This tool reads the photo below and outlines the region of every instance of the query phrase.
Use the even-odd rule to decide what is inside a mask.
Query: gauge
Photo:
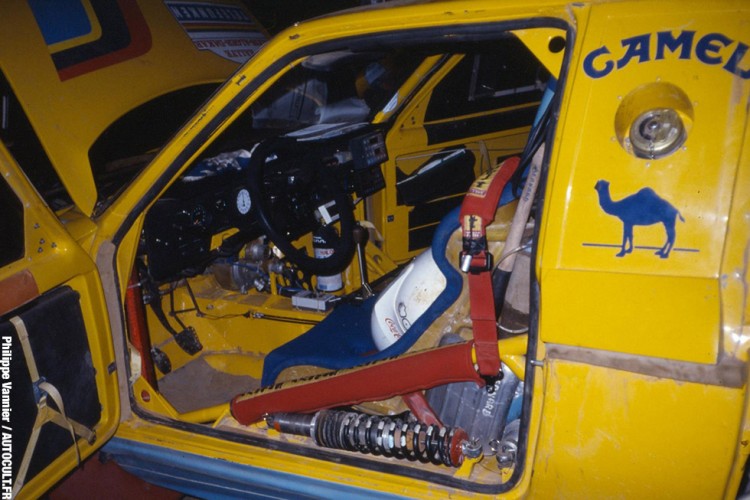
[[[242,215],[246,215],[250,211],[251,207],[251,198],[248,190],[243,188],[237,192],[236,201],[236,205],[238,212]]]
[[[209,215],[206,209],[201,205],[196,205],[192,211],[191,218],[191,222],[192,226],[197,227],[204,227],[208,226],[209,222]]]

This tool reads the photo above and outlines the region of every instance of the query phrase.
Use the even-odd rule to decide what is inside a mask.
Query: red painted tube
[[[377,401],[454,382],[473,381],[482,386],[486,383],[477,373],[472,362],[473,343],[461,343],[391,358],[354,368],[326,373],[312,377],[284,382],[235,397],[230,404],[231,413],[238,422],[247,425],[261,420],[264,415],[282,412],[311,412],[329,408],[356,404],[368,401]]]
[[[130,341],[140,354],[141,358],[141,371],[142,375],[147,382],[154,387],[156,387],[156,376],[150,351],[151,347],[146,319],[145,312],[140,285],[138,281],[138,272],[134,269],[133,273],[130,279],[127,287],[125,305],[126,319]]]
[[[413,415],[421,422],[431,425],[444,426],[426,399],[425,394],[421,391],[417,391],[409,394],[405,394],[401,397]]]

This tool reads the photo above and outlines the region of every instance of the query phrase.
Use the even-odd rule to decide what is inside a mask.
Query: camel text
[[[641,63],[675,57],[682,60],[695,59],[706,65],[721,66],[725,70],[744,79],[750,79],[750,56],[746,57],[750,47],[743,42],[734,40],[720,33],[710,33],[697,37],[695,31],[684,30],[676,33],[664,31],[639,35],[621,40],[621,48],[617,48],[614,53],[605,45],[588,53],[584,59],[583,67],[586,74],[592,78],[600,78],[606,76],[612,72],[623,68],[632,62]]]

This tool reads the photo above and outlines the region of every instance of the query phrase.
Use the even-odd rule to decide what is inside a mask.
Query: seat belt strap
[[[12,493],[13,498],[19,493],[25,482],[26,475],[43,425],[50,422],[66,429],[70,432],[76,455],[78,466],[81,462],[81,456],[76,435],[83,437],[91,444],[96,440],[96,432],[69,418],[66,414],[62,397],[57,388],[40,376],[33,354],[29,339],[29,335],[24,322],[19,316],[9,319],[15,329],[20,341],[31,380],[34,386],[38,412],[33,426],[31,435],[22,459]],[[47,400],[48,396],[53,400],[58,409],[55,409],[48,405]]]
[[[460,255],[460,267],[463,272],[468,273],[470,308],[478,373],[489,380],[497,377],[501,370],[500,359],[497,346],[497,334],[496,315],[491,278],[493,260],[487,244],[486,228],[493,220],[503,190],[518,168],[520,160],[517,156],[505,160],[498,168],[483,175],[476,179],[464,199],[459,216],[462,229],[463,249]]]

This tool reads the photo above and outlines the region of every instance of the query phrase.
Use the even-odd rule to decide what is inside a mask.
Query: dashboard
[[[297,135],[274,140],[271,153],[262,167],[262,189],[250,185],[252,177],[249,173],[253,148],[241,149],[200,160],[181,177],[152,207],[146,217],[141,242],[141,254],[146,256],[150,276],[158,282],[165,282],[200,273],[215,258],[235,253],[246,243],[264,234],[263,226],[258,221],[258,205],[262,204],[289,239],[294,239],[313,230],[319,223],[320,209],[334,190],[364,198],[384,188],[384,180],[380,165],[388,158],[382,131],[365,124],[354,129],[334,130],[329,129],[310,135]],[[238,230],[216,248],[212,248],[213,237],[231,229]],[[254,199],[260,191],[264,200]]]
[[[257,233],[259,229],[251,214],[251,200],[241,171],[229,171],[195,180],[180,180],[156,203],[147,216],[144,226],[143,249],[148,258],[149,271],[152,277],[158,281],[193,274],[194,267],[198,273],[209,261],[212,236],[234,227],[249,234]]]

